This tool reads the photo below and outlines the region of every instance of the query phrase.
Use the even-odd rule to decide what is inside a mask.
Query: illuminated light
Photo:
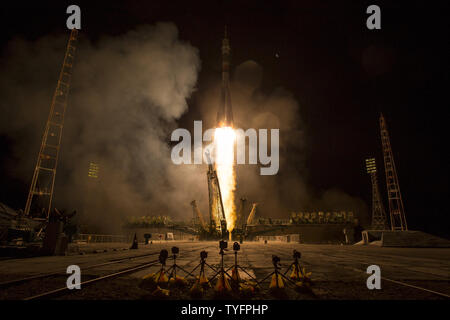
[[[377,169],[376,170],[376,165],[375,158],[365,159],[366,164],[366,168],[368,173],[376,173]]]
[[[227,228],[231,235],[231,231],[234,229],[236,221],[236,216],[234,198],[234,193],[236,185],[234,162],[234,149],[236,138],[236,133],[232,127],[220,127],[215,129],[214,137],[215,157],[215,164],[221,192],[224,211],[227,223]]]
[[[93,162],[90,162],[89,167],[88,173],[88,177],[93,178],[98,178],[99,169],[99,165]]]

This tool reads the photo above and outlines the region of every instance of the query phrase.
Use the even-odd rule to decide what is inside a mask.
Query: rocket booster
[[[229,40],[227,36],[227,32],[225,27],[225,34],[224,38],[222,42],[222,79],[221,98],[219,108],[217,115],[217,127],[233,127],[233,117],[232,110],[231,97],[229,87],[229,76],[230,60],[230,56],[231,50]]]

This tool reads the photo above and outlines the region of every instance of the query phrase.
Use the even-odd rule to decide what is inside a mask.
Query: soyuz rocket
[[[231,99],[229,84],[230,55],[231,51],[229,40],[227,35],[227,31],[225,26],[225,33],[224,38],[222,42],[222,75],[221,98],[219,108],[217,115],[217,127],[233,127],[233,117]]]

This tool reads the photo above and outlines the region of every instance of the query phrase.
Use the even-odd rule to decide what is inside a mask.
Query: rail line
[[[104,280],[113,278],[119,276],[124,275],[138,271],[154,265],[158,264],[159,260],[153,260],[153,261],[119,271],[92,279],[81,282],[80,285],[83,286]],[[22,299],[26,301],[38,299],[46,297],[52,297],[59,294],[66,292],[70,293],[74,291],[67,288],[68,286],[49,291]]]
[[[143,263],[136,266],[129,267],[109,274],[99,276],[95,278],[81,282],[80,285],[84,286],[105,280],[110,279],[132,273],[142,270],[149,267],[154,266],[159,264],[159,259],[157,259],[149,262]],[[34,300],[44,298],[48,298],[64,294],[69,294],[78,290],[70,290],[65,286],[57,289],[47,291],[24,298],[21,300]],[[129,260],[145,258],[159,253],[160,251],[152,253],[117,259],[108,262],[92,265],[82,268],[84,270],[107,265],[116,264]],[[55,275],[60,275],[62,272],[53,272],[47,274],[24,278],[1,283],[0,287],[18,284],[37,279],[43,279]],[[187,253],[199,250],[198,248],[190,250],[185,250]],[[173,257],[169,257],[168,259],[173,259]]]
[[[381,277],[381,279],[394,283],[405,286],[417,289],[431,293],[437,295],[447,298],[450,298],[450,295],[432,290],[409,284],[399,281],[390,279],[385,277]]]
[[[395,280],[381,276],[381,279],[393,283],[403,286],[412,288],[437,295],[446,298],[450,298],[450,295],[440,292],[432,290],[418,286],[409,284],[401,281]],[[347,269],[367,274],[366,271],[359,269],[347,266],[344,265],[340,263],[335,263],[337,264],[346,269]],[[337,256],[332,254],[316,253],[315,254],[326,256],[332,256],[336,258],[340,258]],[[444,279],[440,277],[442,281],[448,281],[448,279]],[[365,257],[369,257],[366,254]]]
[[[450,298],[449,294],[444,293],[421,287],[397,280],[395,280],[381,276],[381,279],[385,280],[392,283],[403,286],[412,288],[437,295],[446,298]],[[341,263],[334,262],[338,265],[343,268],[350,270],[355,271],[366,274],[366,271],[348,266]],[[329,257],[340,258],[338,255],[329,253],[326,254],[318,252],[314,252],[314,255],[324,256]],[[279,248],[278,251],[284,255],[290,255],[292,249]],[[303,258],[301,260],[301,264],[307,266],[312,264]],[[449,280],[438,276],[435,276],[441,281],[447,281]],[[363,255],[364,258],[372,258],[372,256],[367,255]],[[285,267],[285,264],[281,264],[282,267]],[[367,263],[362,261],[361,261],[361,263]]]
[[[7,281],[0,283],[0,288],[5,288],[11,286],[20,284],[25,282],[34,280],[47,278],[53,276],[60,275],[63,273],[60,271],[49,272],[51,273],[40,274],[24,278]],[[138,259],[158,254],[160,252],[154,252],[146,254],[128,257],[118,259],[114,259],[107,262],[91,265],[85,266],[81,265],[83,270],[87,270],[98,267],[121,263],[130,260]]]
[[[105,280],[111,279],[117,277],[136,272],[149,267],[159,264],[159,260],[153,260],[148,262],[143,263],[104,275],[101,275],[95,278],[81,282],[81,285],[84,286]],[[81,268],[85,270],[103,266],[118,264],[127,261],[145,258],[156,255],[159,251],[155,252],[110,260],[106,262],[86,266]],[[57,275],[61,275],[61,271],[56,271],[50,273],[33,276],[20,279],[17,279],[0,283],[0,288],[8,287],[14,285],[19,284],[38,279],[45,279],[45,278]],[[24,298],[24,300],[32,300],[44,298],[48,298],[63,294],[69,294],[78,290],[69,290],[66,286],[56,289],[47,291]],[[408,287],[430,293],[445,298],[450,298],[449,294],[444,293],[414,285],[401,281],[391,279],[381,276],[382,279],[401,286]],[[340,267],[354,271],[360,272],[365,274],[366,272],[363,270],[348,266],[338,263]],[[204,247],[183,251],[187,253],[204,249]],[[314,254],[326,255],[322,253],[316,253]],[[320,297],[319,297],[314,294],[318,299]],[[337,259],[339,257],[334,255]],[[169,257],[170,260],[173,257]]]

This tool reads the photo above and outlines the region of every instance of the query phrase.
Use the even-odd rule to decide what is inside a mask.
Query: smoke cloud
[[[276,176],[260,176],[260,165],[237,165],[237,192],[236,199],[243,197],[247,199],[245,214],[249,213],[251,202],[258,202],[257,216],[277,218],[288,218],[290,212],[309,211],[354,211],[363,223],[367,223],[367,206],[362,200],[351,196],[336,188],[320,191],[314,190],[312,182],[308,180],[308,169],[305,162],[307,153],[307,128],[301,116],[301,107],[291,92],[281,87],[276,88],[270,92],[262,91],[261,86],[263,78],[263,69],[257,62],[249,60],[236,67],[231,85],[231,90],[235,127],[245,129],[251,128],[258,129],[280,129],[280,170]],[[215,110],[220,92],[220,82],[218,81],[202,94],[200,105],[203,117],[210,126],[214,125],[215,114],[211,114],[211,109]]]
[[[176,120],[188,110],[187,99],[195,89],[200,62],[196,48],[178,39],[178,30],[173,23],[160,23],[153,26],[143,26],[118,37],[104,37],[94,44],[82,37],[77,49],[68,108],[66,112],[61,153],[56,180],[54,206],[68,210],[77,209],[81,222],[98,226],[98,230],[104,232],[118,232],[124,217],[135,215],[169,215],[176,218],[185,217],[183,210],[193,198],[186,190],[186,186],[204,185],[204,175],[197,172],[201,168],[172,165],[170,159],[170,132],[177,127]],[[31,178],[51,100],[68,36],[48,36],[33,42],[17,39],[11,42],[6,51],[0,79],[0,90],[2,98],[0,112],[4,115],[1,119],[0,130],[14,138],[13,153],[9,161],[12,174],[28,182]],[[99,164],[99,179],[87,177],[90,161]]]
[[[82,36],[76,55],[68,107],[66,112],[62,146],[56,179],[54,207],[71,210],[77,209],[79,222],[97,227],[97,232],[119,232],[124,218],[129,216],[168,215],[175,219],[191,219],[190,201],[196,199],[203,214],[207,215],[207,195],[206,165],[173,165],[170,159],[170,133],[179,126],[178,120],[188,109],[187,99],[194,93],[201,62],[197,49],[178,38],[178,30],[173,23],[159,23],[153,26],[142,26],[121,36],[104,37],[93,43]],[[280,87],[269,93],[261,91],[263,70],[255,61],[248,61],[235,68],[231,89],[235,126],[241,128],[280,128],[280,170],[277,176],[260,176],[259,165],[237,165],[237,198],[246,197],[249,202],[260,202],[257,215],[278,218],[287,218],[290,211],[313,210],[352,210],[360,214],[367,213],[366,205],[360,200],[333,189],[320,193],[314,192],[308,179],[308,170],[305,164],[306,142],[306,127],[301,116],[301,108],[291,93]],[[16,39],[10,42],[3,55],[0,79],[0,133],[11,138],[11,154],[5,161],[11,175],[30,183],[44,127],[67,41],[67,35],[44,37],[35,41]],[[198,94],[198,107],[201,111],[204,131],[214,125],[220,94],[220,77],[207,91]],[[89,162],[99,164],[99,179],[88,178]]]

